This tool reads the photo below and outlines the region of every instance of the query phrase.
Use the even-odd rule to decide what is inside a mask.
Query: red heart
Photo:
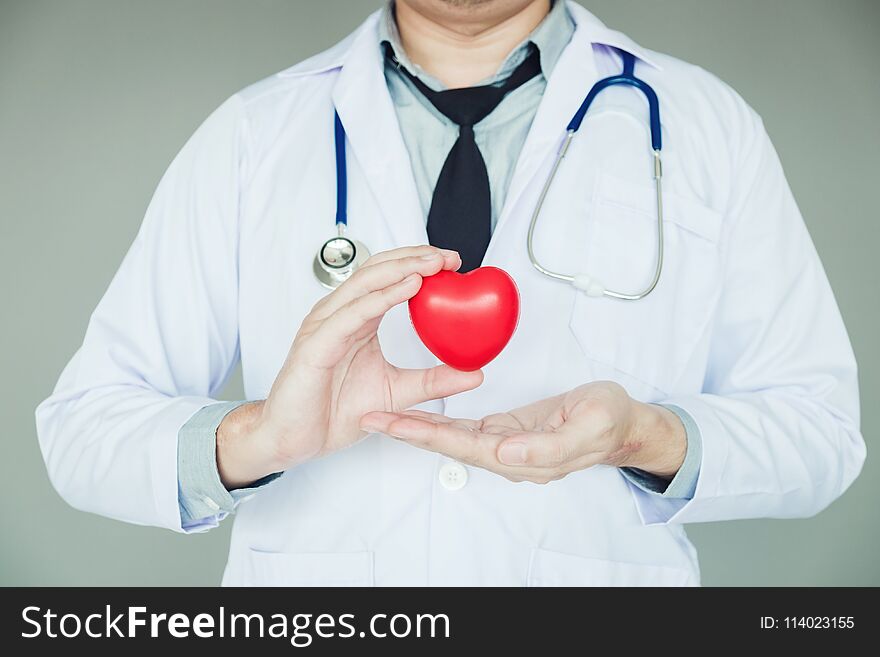
[[[458,370],[469,371],[480,369],[495,358],[508,343],[516,328],[519,316],[519,293],[514,280],[504,271],[495,267],[482,267],[464,274],[445,270],[424,279],[420,290],[409,302],[410,317],[416,332],[429,350],[444,363]]]

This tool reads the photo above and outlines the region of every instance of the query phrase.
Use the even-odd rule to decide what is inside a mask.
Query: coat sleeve
[[[701,394],[675,396],[665,401],[686,410],[698,425],[703,445],[699,478],[692,500],[668,500],[631,486],[642,519],[647,523],[714,521],[762,517],[803,517],[816,514],[842,494],[860,473],[866,450],[859,428],[859,402],[856,363],[849,339],[825,273],[783,173],[782,166],[759,118],[750,111],[747,152],[738,164],[726,214],[727,231],[721,296],[712,331],[709,364]]]
[[[135,240],[89,321],[84,341],[62,373],[53,394],[35,410],[40,445],[51,482],[60,495],[75,508],[138,524],[159,526],[182,531],[178,502],[177,455],[178,431],[190,417],[213,400],[238,360],[237,289],[237,224],[240,181],[245,159],[243,145],[246,126],[241,100],[234,96],[217,109],[201,126],[176,157],[159,184]]]

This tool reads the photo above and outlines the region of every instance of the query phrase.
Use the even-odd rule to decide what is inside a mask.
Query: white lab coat
[[[759,117],[727,86],[699,68],[640,47],[572,3],[577,30],[552,75],[520,157],[484,263],[508,270],[521,287],[522,315],[517,332],[503,354],[487,367],[481,388],[423,407],[453,416],[479,417],[528,403],[594,380],[615,380],[641,401],[670,401],[692,414],[703,436],[701,475],[692,501],[671,500],[636,489],[613,467],[593,467],[547,485],[514,482],[468,466],[466,486],[451,491],[437,475],[448,459],[378,434],[336,454],[298,466],[238,507],[224,582],[230,585],[693,585],[699,582],[698,560],[682,523],[756,517],[792,517],[814,515],[841,494],[857,476],[866,453],[859,429],[856,363],[831,289]],[[40,442],[54,487],[74,507],[130,522],[182,530],[178,509],[177,438],[180,427],[216,394],[241,357],[247,399],[265,398],[304,316],[325,291],[312,276],[312,258],[334,229],[335,193],[332,117],[335,105],[348,132],[350,233],[376,251],[426,242],[425,220],[383,74],[374,15],[339,45],[234,95],[209,117],[178,155],[156,191],[136,240],[91,319],[83,345],[63,373],[55,391],[36,411]],[[667,262],[656,292],[638,303],[591,298],[535,272],[526,256],[528,220],[570,116],[597,78],[619,71],[620,59],[608,46],[622,47],[638,56],[636,72],[658,91],[663,119]],[[543,262],[559,271],[586,271],[617,290],[643,287],[654,267],[654,201],[644,98],[630,88],[603,92],[572,145],[540,220],[535,248]],[[389,362],[406,367],[428,367],[437,362],[420,343],[402,306],[393,310],[380,325],[380,341]]]

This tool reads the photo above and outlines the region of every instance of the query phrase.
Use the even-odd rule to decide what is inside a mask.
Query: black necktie
[[[428,217],[427,229],[430,245],[459,251],[462,261],[461,272],[467,272],[480,266],[491,236],[491,202],[489,181],[485,162],[475,141],[474,126],[491,113],[507,94],[540,73],[539,55],[536,48],[514,71],[508,79],[498,86],[484,86],[436,91],[432,90],[404,68],[400,68],[428,100],[443,114],[459,126],[459,135],[444,163],[434,190]]]

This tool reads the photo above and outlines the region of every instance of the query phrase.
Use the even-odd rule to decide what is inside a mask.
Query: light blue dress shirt
[[[504,81],[534,48],[538,48],[542,72],[506,96],[490,115],[474,127],[476,142],[486,163],[490,184],[493,229],[501,210],[515,165],[544,92],[549,75],[572,36],[575,28],[564,2],[556,0],[546,17],[530,35],[510,53],[496,73],[477,85],[499,84]],[[391,50],[385,64],[385,78],[397,115],[403,138],[409,154],[418,193],[426,222],[435,185],[447,155],[458,136],[458,126],[439,112],[398,68],[403,66],[433,90],[444,90],[444,85],[410,61],[402,47],[394,16],[393,2],[388,2],[379,23],[379,43]],[[241,501],[280,475],[271,475],[244,489],[227,491],[220,481],[216,463],[216,431],[224,416],[243,402],[231,402],[207,406],[194,415],[180,431],[178,453],[179,506],[184,529],[193,530],[214,526]],[[634,468],[624,468],[620,471],[633,484],[646,491],[669,498],[688,499],[693,497],[700,471],[702,447],[699,429],[688,413],[674,405],[663,405],[681,419],[687,434],[687,450],[683,465],[671,481]]]

